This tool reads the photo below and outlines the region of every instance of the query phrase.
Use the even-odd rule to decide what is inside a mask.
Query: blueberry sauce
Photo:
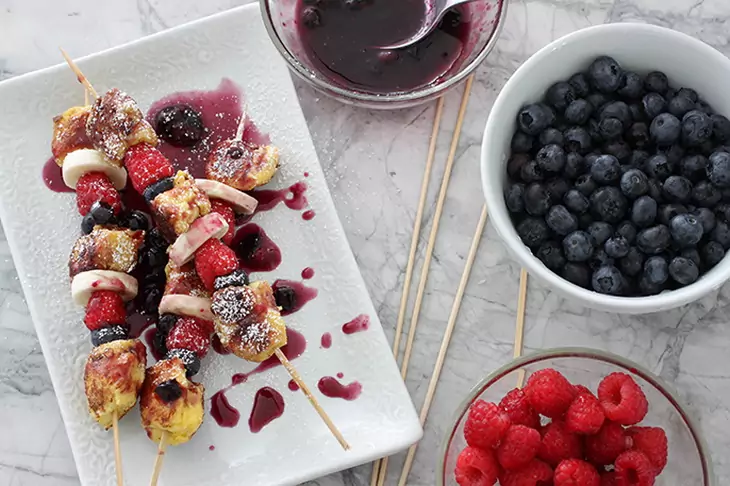
[[[158,361],[164,358],[164,355],[160,353],[156,346],[154,344],[155,337],[158,329],[154,328],[147,329],[143,334],[145,342],[147,343],[147,348],[150,352],[155,360]]]
[[[209,447],[209,451],[213,451],[215,450],[215,446],[214,445],[210,445]]]
[[[318,390],[324,395],[331,398],[339,398],[350,401],[357,399],[360,395],[362,391],[362,387],[359,382],[355,381],[347,385],[341,384],[336,378],[329,376],[325,376],[318,381]]]
[[[227,355],[232,353],[226,349],[222,344],[217,334],[214,333],[211,339],[211,345],[214,351],[218,354],[223,355]]]
[[[301,356],[306,349],[306,340],[302,334],[287,327],[286,331],[287,337],[287,344],[280,349],[290,362]],[[234,386],[246,382],[250,376],[259,374],[274,367],[281,366],[279,359],[275,356],[273,356],[259,364],[256,368],[247,373],[238,373],[233,375],[231,385]]]
[[[68,187],[63,180],[61,167],[57,165],[54,157],[50,157],[45,163],[42,170],[42,178],[47,188],[54,192],[64,193],[65,192],[74,192],[74,190]]]
[[[253,223],[249,223],[238,229],[232,242],[231,247],[237,254],[241,268],[249,272],[268,272],[277,268],[281,262],[281,252],[279,248],[267,235],[261,227]]]
[[[272,209],[282,202],[290,209],[295,210],[301,210],[307,207],[307,202],[306,194],[307,186],[304,182],[300,181],[285,189],[273,190],[255,190],[249,193],[253,197],[258,201],[256,212],[264,212]]]
[[[256,392],[253,407],[248,422],[251,432],[256,433],[260,432],[265,426],[283,414],[285,406],[283,398],[279,392],[269,387],[263,387]]]
[[[362,314],[352,320],[346,323],[342,327],[342,332],[346,334],[351,334],[364,331],[369,328],[369,316]]]
[[[240,412],[230,404],[225,394],[226,388],[215,393],[211,398],[211,414],[220,427],[233,427],[238,424],[240,417]]]
[[[280,295],[284,289],[289,297],[286,302],[279,302],[279,298],[276,303],[282,307],[281,316],[289,315],[298,311],[307,303],[317,297],[318,291],[313,288],[304,286],[302,283],[288,280],[278,279],[272,285],[275,296]]]
[[[310,267],[306,267],[306,268],[302,270],[301,275],[303,279],[312,279],[315,274],[315,270]]]
[[[316,215],[314,211],[312,210],[307,210],[302,213],[302,219],[306,221],[308,221],[312,220],[315,216]]]
[[[332,338],[331,333],[327,332],[321,336],[321,347],[325,349],[329,349],[331,347],[332,343]]]
[[[344,373],[340,372],[338,372],[337,375],[336,375],[338,379],[342,379],[344,377]]]
[[[306,54],[316,70],[337,84],[363,91],[382,93],[404,91],[429,84],[439,79],[460,59],[469,35],[470,25],[460,11],[450,10],[435,30],[424,39],[410,48],[388,52],[378,48],[407,38],[418,30],[426,13],[427,3],[423,0],[350,0],[346,2],[334,1],[316,3],[316,7],[309,1],[299,1],[297,19],[298,32]]]
[[[130,338],[138,338],[148,328],[156,323],[155,317],[143,314],[135,310],[135,311],[127,313],[126,323],[129,329],[129,334]]]
[[[299,390],[300,389],[298,384],[294,381],[296,380],[291,379],[288,383],[288,386],[289,390],[294,392]]]

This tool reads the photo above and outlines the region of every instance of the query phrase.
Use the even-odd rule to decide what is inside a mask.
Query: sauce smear
[[[256,392],[253,407],[248,422],[251,432],[256,433],[260,432],[264,427],[283,414],[285,406],[283,398],[279,392],[269,387],[263,387]]]
[[[346,323],[342,327],[342,332],[349,335],[355,333],[364,331],[369,328],[369,316],[362,314],[352,320]]]
[[[357,399],[361,395],[362,387],[359,382],[355,381],[347,385],[341,384],[336,378],[329,376],[325,376],[318,381],[318,390],[324,395],[331,398],[339,398],[350,401]]]
[[[225,394],[225,389],[217,392],[211,397],[211,414],[218,424],[222,427],[233,427],[237,425],[240,419],[240,414],[238,410],[230,404]]]

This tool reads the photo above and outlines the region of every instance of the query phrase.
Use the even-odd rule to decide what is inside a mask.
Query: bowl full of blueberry
[[[644,313],[665,310],[694,301],[722,285],[730,276],[730,259],[724,257],[730,248],[730,111],[730,60],[697,39],[668,29],[642,24],[610,24],[581,30],[556,41],[536,53],[521,66],[501,91],[489,116],[483,140],[481,160],[483,185],[493,224],[509,250],[527,270],[552,288],[593,308],[624,313]]]

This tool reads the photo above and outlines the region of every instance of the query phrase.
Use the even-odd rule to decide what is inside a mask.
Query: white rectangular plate
[[[255,376],[226,395],[241,412],[239,426],[221,429],[209,415],[211,394],[229,384],[232,373],[248,371],[254,366],[234,357],[211,354],[203,360],[203,370],[197,377],[206,387],[206,414],[203,426],[189,443],[167,450],[161,481],[165,486],[240,484],[294,484],[391,454],[419,440],[422,430],[338,219],[286,67],[269,40],[255,4],[230,11],[88,57],[78,63],[99,92],[115,86],[129,92],[145,110],[153,101],[176,91],[216,88],[223,77],[231,78],[244,91],[251,117],[281,150],[282,167],[270,188],[288,187],[309,172],[307,198],[317,217],[310,221],[281,205],[254,218],[281,248],[284,261],[277,270],[261,277],[298,280],[303,267],[313,267],[317,273],[306,285],[318,288],[319,296],[287,319],[288,325],[307,337],[307,351],[293,363],[353,448],[343,451],[301,393],[287,390],[288,374],[281,366]],[[53,193],[44,186],[40,170],[50,155],[53,116],[83,101],[81,88],[68,68],[60,65],[0,83],[0,214],[55,389],[83,485],[115,485],[112,434],[102,430],[87,414],[82,375],[84,363],[91,348],[81,309],[73,305],[70,296],[67,261],[71,246],[80,233],[74,195]],[[129,485],[148,484],[156,449],[142,430],[136,408],[120,422],[125,481]],[[253,435],[246,424],[255,391],[267,384],[283,394],[286,404],[284,415]],[[343,382],[358,381],[362,384],[362,395],[353,401],[325,397],[315,389],[318,379],[344,372]],[[368,331],[347,335],[341,333],[341,325],[359,314],[367,314],[372,322]],[[333,334],[332,348],[321,349],[320,338],[324,332]]]

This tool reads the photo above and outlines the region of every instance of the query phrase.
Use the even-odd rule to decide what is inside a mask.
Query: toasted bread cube
[[[66,155],[78,149],[92,147],[92,143],[89,139],[86,133],[86,124],[90,111],[90,107],[86,106],[76,106],[70,108],[60,115],[53,118],[54,127],[51,145],[53,155],[58,166],[62,166]]]
[[[160,194],[153,200],[152,205],[153,214],[158,225],[166,238],[170,241],[175,241],[177,236],[186,232],[190,229],[190,225],[198,218],[211,212],[210,202],[206,194],[197,187],[194,179],[185,171],[178,171],[174,178],[174,188]]]
[[[274,177],[279,165],[279,150],[273,146],[258,146],[245,141],[227,140],[219,144],[211,151],[206,167],[206,178],[220,182],[242,191],[247,191],[267,183]]]
[[[80,273],[90,270],[111,270],[129,274],[136,266],[138,259],[138,251],[144,241],[144,231],[113,227],[108,227],[96,225],[90,234],[78,238],[72,249],[69,259],[69,274],[71,278]]]

